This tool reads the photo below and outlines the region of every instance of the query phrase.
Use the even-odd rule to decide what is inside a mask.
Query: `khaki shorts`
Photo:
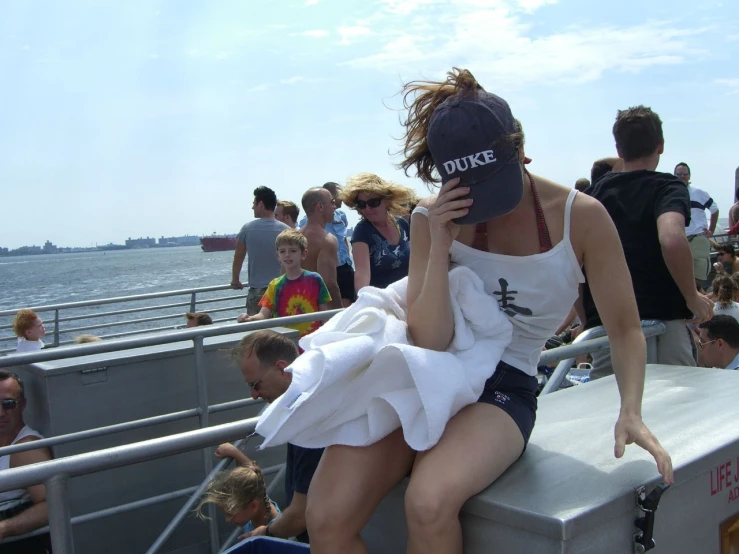
[[[657,363],[666,365],[689,366],[696,366],[696,348],[692,332],[684,320],[663,321],[666,326],[666,333],[657,337]],[[591,379],[596,379],[613,374],[610,350],[602,350],[593,353],[593,369],[590,374]]]
[[[267,287],[262,288],[249,288],[247,297],[246,306],[246,310],[248,315],[255,315],[259,313],[261,309],[259,303],[262,298],[266,292]]]
[[[699,281],[705,281],[708,277],[710,270],[710,243],[708,239],[704,234],[689,237],[689,243],[693,259],[693,266],[695,279]]]

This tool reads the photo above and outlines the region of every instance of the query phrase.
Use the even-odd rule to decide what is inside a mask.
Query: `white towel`
[[[485,292],[481,279],[467,267],[454,267],[449,275],[455,329],[453,342],[445,353],[412,346],[407,328],[406,278],[383,289],[368,287],[362,289],[357,302],[330,320],[315,332],[302,338],[299,343],[305,351],[287,370],[293,373],[292,383],[286,392],[263,411],[255,431],[265,438],[260,448],[289,443],[308,448],[315,448],[338,444],[356,446],[370,445],[402,426],[406,442],[416,451],[428,450],[437,443],[449,419],[465,406],[476,402],[483,390],[485,381],[492,375],[512,335],[512,325],[500,310],[496,300]]]

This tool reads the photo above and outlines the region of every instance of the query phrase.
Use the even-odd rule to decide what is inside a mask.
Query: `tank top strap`
[[[564,234],[563,238],[568,241],[570,236],[571,218],[571,209],[575,198],[579,191],[573,188],[570,192],[567,199],[565,208],[564,229]]]

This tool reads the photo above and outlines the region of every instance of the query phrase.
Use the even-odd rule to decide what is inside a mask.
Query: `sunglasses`
[[[675,176],[690,176],[690,173],[688,172],[676,172]]]
[[[704,342],[700,339],[698,339],[698,347],[699,345],[700,349],[703,349],[705,345],[707,345],[717,341],[719,339],[715,339],[710,341]]]
[[[258,380],[253,383],[247,382],[246,381],[247,386],[248,386],[256,392],[260,391],[259,390],[259,386],[261,382],[266,376],[269,372],[274,366],[271,366]]]
[[[0,401],[0,405],[4,411],[13,410],[18,406],[18,399],[7,398]]]
[[[367,207],[375,208],[379,207],[382,202],[383,198],[381,197],[377,197],[367,200],[368,201],[358,200],[356,202],[356,207],[361,210],[365,209]]]

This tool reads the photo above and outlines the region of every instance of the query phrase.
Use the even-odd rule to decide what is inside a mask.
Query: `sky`
[[[427,185],[397,169],[402,101],[398,93],[404,81],[441,78],[453,66],[470,69],[485,88],[505,98],[526,131],[526,154],[533,159],[529,170],[568,186],[588,175],[594,159],[616,155],[611,130],[617,110],[640,104],[651,106],[664,120],[665,150],[659,169],[671,172],[678,161],[691,164],[693,184],[711,193],[725,218],[733,200],[734,172],[738,165],[737,128],[739,116],[739,1],[636,0],[274,0],[268,3],[245,0],[129,0],[122,2],[87,0],[1,0],[0,7],[0,246],[42,245],[47,239],[60,246],[88,246],[134,238],[237,232],[252,216],[253,188],[265,184],[281,198],[299,202],[305,189],[368,171],[428,194]]]

